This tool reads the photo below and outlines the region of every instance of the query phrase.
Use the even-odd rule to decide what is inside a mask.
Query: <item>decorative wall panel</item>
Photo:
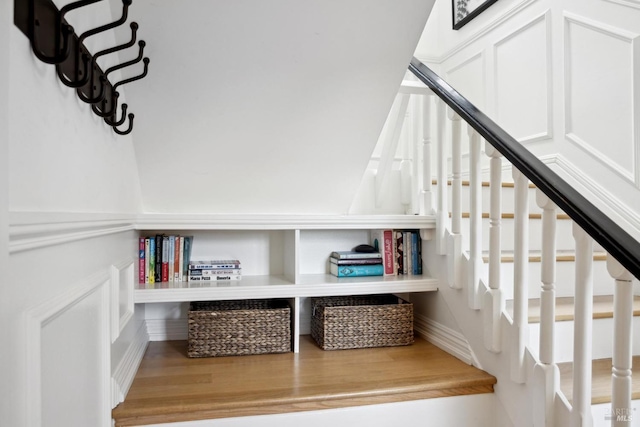
[[[494,45],[495,104],[496,122],[522,143],[552,138],[552,82],[550,18],[550,11],[547,12],[509,34]]]
[[[566,138],[623,177],[638,186],[640,182],[639,168],[640,120],[635,112],[640,99],[639,61],[640,57],[638,35],[578,16],[565,13],[565,118]]]

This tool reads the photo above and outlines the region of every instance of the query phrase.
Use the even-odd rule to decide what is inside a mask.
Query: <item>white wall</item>
[[[636,236],[640,236],[640,117],[638,113],[640,106],[640,3],[636,0],[554,0],[500,0],[457,32],[451,29],[451,1],[438,0],[416,51],[416,56],[435,68],[440,75],[559,173],[575,185],[608,213],[614,213],[622,224]]]
[[[13,24],[12,2],[1,2],[0,42],[10,60],[0,63],[0,98],[4,103],[0,104],[0,170],[8,173],[0,178],[0,271],[4,272],[0,284],[0,318],[2,325],[2,408],[2,424],[18,426],[111,426],[112,371],[126,355],[125,348],[141,324],[140,316],[133,316],[131,295],[128,291],[132,282],[137,233],[133,229],[133,219],[141,206],[137,167],[131,136],[118,137],[80,101],[73,90],[59,83],[53,66],[41,63],[32,54],[28,39]],[[99,2],[83,15],[76,11],[68,17],[80,32],[113,19],[108,4]],[[92,50],[115,44],[114,32],[90,40]],[[111,358],[112,339],[116,350]],[[7,221],[10,239],[7,244]]]

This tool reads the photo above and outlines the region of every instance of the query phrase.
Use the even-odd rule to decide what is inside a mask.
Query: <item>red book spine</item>
[[[139,241],[139,283],[144,284],[145,282],[145,238],[140,238]]]
[[[179,279],[180,273],[179,257],[180,251],[180,240],[179,236],[176,236],[175,240],[174,253],[174,281],[180,281],[180,277]]]
[[[385,268],[384,275],[395,275],[395,270],[394,249],[393,234],[392,230],[383,230],[383,245],[384,267]]]

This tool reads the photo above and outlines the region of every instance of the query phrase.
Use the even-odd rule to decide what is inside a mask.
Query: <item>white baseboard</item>
[[[123,402],[135,377],[137,371],[146,350],[149,340],[146,326],[143,321],[138,329],[131,344],[127,349],[122,359],[113,373],[111,378],[112,386],[112,408]]]
[[[179,318],[177,319],[147,319],[146,322],[147,331],[150,341],[186,340],[188,337],[188,323],[186,318]]]
[[[422,315],[414,313],[414,324],[415,332],[421,337],[435,345],[441,349],[463,361],[468,364],[474,364],[474,358],[471,349],[467,340],[461,333],[439,323]]]

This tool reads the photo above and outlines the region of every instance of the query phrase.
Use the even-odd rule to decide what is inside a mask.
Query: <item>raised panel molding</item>
[[[634,8],[639,9],[640,9],[640,0],[604,0],[606,1]]]
[[[640,189],[640,115],[636,113],[640,103],[640,47],[637,34],[626,31],[586,18],[564,12],[565,40],[565,119],[565,138],[591,155],[600,162]],[[571,28],[576,29],[581,28],[595,34],[606,37],[602,40],[617,41],[627,46],[627,54],[620,57],[628,62],[629,68],[626,82],[620,79],[602,78],[592,82],[581,89],[576,87],[580,84],[574,81],[575,74],[573,68],[578,68],[571,62],[575,44],[576,55],[580,54],[585,42],[581,44],[572,39]],[[605,110],[598,110],[598,100],[592,101],[595,116],[591,122],[600,121],[600,128],[607,128],[607,135],[601,135],[601,140],[595,140],[598,136],[594,136],[585,129],[579,129],[575,122],[577,118],[590,124],[590,117],[585,118],[576,112],[576,104],[581,104],[580,99],[574,100],[575,93],[581,90],[583,94],[588,91],[590,96],[597,94],[601,96],[621,96],[629,94],[629,99],[617,109],[613,109],[613,101],[604,103]],[[594,67],[579,67],[582,78],[587,71],[592,72],[592,80],[596,79]],[[619,130],[628,134],[628,140],[608,134]],[[600,57],[597,63],[603,68],[609,65],[604,57]],[[620,111],[615,118],[605,116],[613,111]],[[598,147],[598,145],[607,144],[607,150]],[[629,158],[630,165],[620,164]],[[625,89],[619,89],[618,86],[626,83]],[[613,158],[614,153],[617,147],[617,159]],[[629,111],[623,111],[628,105]],[[614,142],[620,145],[611,146]],[[619,85],[612,88],[611,84]],[[624,126],[630,126],[625,131]],[[593,50],[595,46],[588,47]]]
[[[534,59],[529,56],[527,61],[514,60],[511,54],[507,54],[507,60],[514,62],[519,66],[523,66],[526,71],[531,65],[540,66],[544,79],[542,87],[538,87],[536,77],[529,79],[527,87],[533,87],[533,92],[545,94],[543,117],[535,117],[538,113],[537,108],[534,114],[527,114],[527,122],[536,119],[541,122],[539,131],[523,135],[517,135],[517,132],[510,132],[523,144],[552,138],[553,120],[552,72],[551,47],[551,11],[547,10],[543,13],[501,39],[494,43],[493,47],[494,87],[495,110],[497,119],[499,122],[504,112],[520,111],[524,108],[522,104],[528,101],[519,97],[514,97],[512,88],[507,89],[509,99],[515,99],[519,107],[508,105],[503,109],[500,100],[501,88],[507,80],[500,73],[500,49],[509,42],[521,37],[530,30],[537,25],[543,25],[544,36],[543,57]],[[517,80],[517,90],[522,91],[523,81]],[[514,123],[504,123],[508,127],[513,127]]]
[[[126,351],[112,375],[111,396],[111,407],[113,408],[124,401],[134,379],[138,368],[142,360],[148,344],[149,338],[146,330],[146,326],[143,321],[139,327],[132,342]]]
[[[111,266],[110,270],[111,282],[111,343],[115,342],[121,332],[134,314],[134,260],[125,260]]]
[[[43,347],[45,343],[43,333],[46,327],[63,320],[69,322],[65,315],[74,320],[78,319],[94,329],[92,333],[96,333],[100,348],[95,349],[99,355],[99,373],[100,383],[98,387],[99,398],[98,402],[100,423],[97,427],[107,427],[111,426],[110,406],[110,348],[109,319],[109,275],[105,273],[97,273],[87,278],[68,291],[52,299],[30,309],[26,313],[26,332],[27,356],[26,360],[27,378],[27,427],[41,427],[43,423],[43,361],[43,356],[51,358],[56,354],[43,354]],[[93,312],[83,305],[84,301],[90,304],[93,297],[98,299],[99,313]],[[76,352],[84,351],[86,344],[81,337],[76,343],[77,347]],[[58,393],[69,394],[65,387],[71,386],[60,384]],[[94,390],[73,390],[78,393],[86,393]],[[97,317],[99,322],[90,322]],[[70,373],[69,378],[75,377]],[[64,348],[68,352],[70,348]],[[91,360],[85,361],[90,364]]]

